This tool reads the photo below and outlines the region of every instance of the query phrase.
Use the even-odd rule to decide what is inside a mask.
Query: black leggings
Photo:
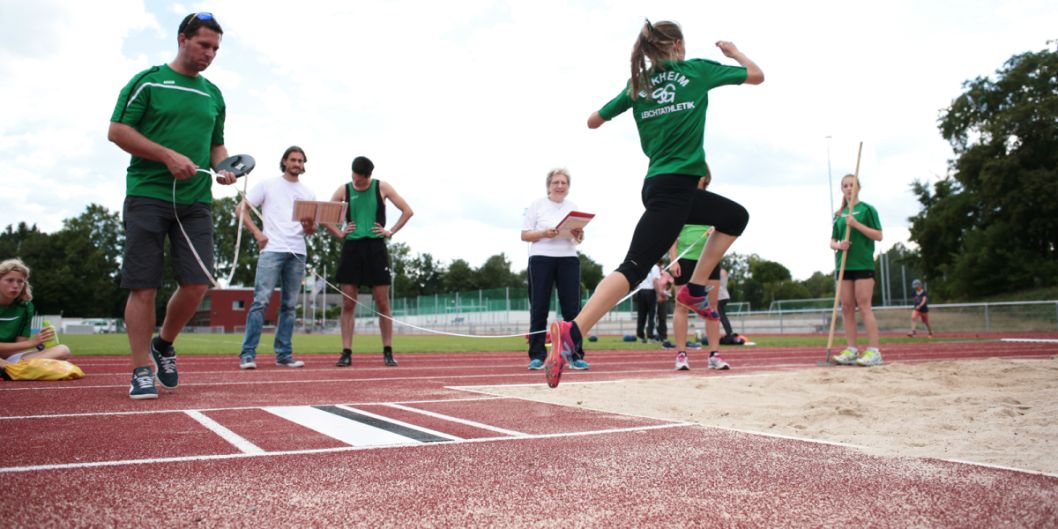
[[[697,189],[698,176],[671,174],[662,174],[645,179],[642,191],[642,202],[646,209],[636,226],[625,261],[616,270],[625,276],[630,285],[638,285],[647,275],[652,265],[656,263],[672,245],[685,224],[711,225],[718,232],[737,237],[742,234],[748,222],[749,215],[745,208],[733,201],[711,192]]]

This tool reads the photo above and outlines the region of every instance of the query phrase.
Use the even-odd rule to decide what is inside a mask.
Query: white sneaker
[[[832,357],[833,362],[839,365],[855,365],[859,357],[858,352],[850,348],[846,348],[836,356]]]
[[[256,364],[253,358],[248,356],[244,356],[240,358],[240,362],[239,367],[244,370],[252,369],[256,369]]]
[[[687,354],[681,350],[676,356],[675,365],[675,370],[689,370],[689,366]]]
[[[884,364],[880,351],[868,349],[856,362],[856,365],[863,366],[875,366]]]
[[[722,359],[718,354],[711,354],[708,360],[708,368],[718,370],[726,370],[730,369],[730,365],[724,361]]]
[[[294,368],[299,368],[304,366],[305,364],[303,361],[291,359],[284,362],[276,362],[276,366],[284,366]]]

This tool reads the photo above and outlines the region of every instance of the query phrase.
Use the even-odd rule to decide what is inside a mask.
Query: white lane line
[[[419,444],[419,441],[331,413],[309,406],[284,406],[280,407],[265,407],[264,410],[275,415],[352,446],[374,446]]]
[[[325,454],[388,448],[416,449],[430,446],[472,443],[501,442],[518,442],[523,440],[588,436],[671,428],[701,426],[689,423],[654,426],[542,435],[530,435],[523,437],[499,437],[472,439],[450,442],[409,444],[407,438],[400,444],[372,446],[354,446],[318,449],[264,452],[260,454],[224,454],[126,460],[20,466],[14,467],[0,467],[0,474],[56,470],[64,470],[132,465],[208,461],[316,454]]]
[[[461,440],[462,438],[414,424],[404,422],[393,418],[371,413],[360,408],[356,408],[346,405],[336,405],[336,407],[350,411],[359,414],[377,419],[382,421],[425,433],[453,441]]]
[[[202,413],[197,411],[189,410],[184,413],[192,418],[230,443],[241,452],[245,454],[262,454],[266,452],[246,439],[220,424]]]
[[[394,403],[386,404],[386,406],[393,408],[416,413],[443,420],[457,423],[514,437],[527,437],[530,435],[525,433],[493,426],[486,424],[442,414]]]
[[[1014,343],[1033,343],[1054,344],[1058,344],[1058,339],[1044,339],[1022,338],[1003,338],[999,341],[1003,342]]]
[[[117,411],[51,414],[19,416],[0,416],[0,421],[7,420],[29,420],[86,417],[103,417],[133,415],[147,415],[177,413],[183,413],[189,410],[181,409],[163,409],[159,410]],[[397,401],[398,404],[445,403],[452,403],[497,400],[511,398],[504,396],[475,396],[446,399],[414,400],[410,401]],[[196,409],[201,412],[251,410],[262,409],[262,406],[238,406],[236,407],[219,407]],[[348,406],[384,406],[394,403],[388,401],[384,402],[373,402],[343,403]],[[335,405],[330,403],[305,404],[308,405]]]

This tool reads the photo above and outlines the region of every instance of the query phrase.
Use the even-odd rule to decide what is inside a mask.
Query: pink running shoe
[[[685,283],[678,291],[676,297],[676,302],[692,310],[704,319],[714,321],[719,321],[720,317],[719,313],[708,305],[708,296],[692,296],[689,291],[688,287]],[[707,292],[711,288],[707,287]]]
[[[545,362],[545,375],[549,387],[553,388],[558,387],[564,366],[571,362],[573,353],[576,349],[571,333],[572,322],[556,321],[550,325],[550,336],[552,340],[552,344]]]

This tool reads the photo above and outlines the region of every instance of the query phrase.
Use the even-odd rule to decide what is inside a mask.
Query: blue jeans
[[[537,332],[545,329],[550,310],[552,291],[557,288],[559,303],[564,321],[570,321],[580,312],[580,262],[578,257],[531,256],[529,260],[528,275],[528,282],[530,306],[530,332]],[[529,335],[529,358],[544,360],[547,356],[544,333]],[[574,353],[575,359],[583,359],[584,354],[582,348]]]
[[[262,252],[259,258],[255,281],[254,300],[247,317],[245,334],[240,357],[254,360],[264,321],[264,314],[278,281],[281,285],[280,305],[274,345],[277,362],[284,362],[292,357],[292,337],[295,320],[295,310],[297,299],[305,272],[305,256],[290,253]]]

